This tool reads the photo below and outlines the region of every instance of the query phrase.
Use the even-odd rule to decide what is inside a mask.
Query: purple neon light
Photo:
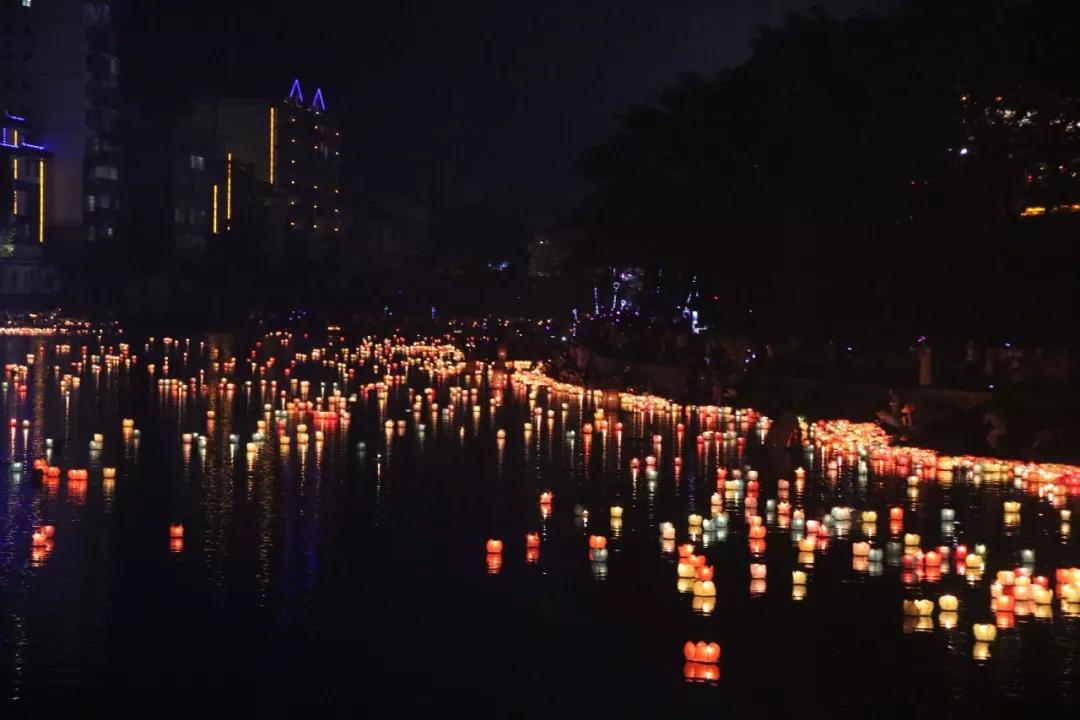
[[[18,116],[11,113],[5,110],[5,114],[7,118],[14,120],[18,122],[26,122],[25,117]]]
[[[37,150],[45,150],[45,146],[41,145],[28,143],[23,141],[20,146],[24,147]]]
[[[295,78],[293,83],[288,96],[290,100],[296,97],[300,103],[304,102],[302,92],[298,78]]]
[[[312,104],[312,108],[322,111],[326,110],[321,88],[317,88]]]

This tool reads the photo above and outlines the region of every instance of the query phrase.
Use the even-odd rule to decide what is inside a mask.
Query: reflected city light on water
[[[441,572],[463,607],[520,606],[546,593],[558,596],[561,613],[588,615],[594,606],[643,603],[650,615],[622,614],[621,633],[660,636],[651,669],[715,695],[753,664],[745,633],[774,626],[791,635],[812,611],[826,623],[845,623],[834,607],[864,606],[862,619],[887,618],[892,647],[907,642],[915,653],[962,655],[973,679],[982,665],[1030,662],[1009,649],[1030,636],[1055,663],[1079,652],[1080,558],[1070,531],[1080,480],[1077,467],[941,454],[927,449],[895,446],[874,424],[800,418],[777,453],[768,416],[752,408],[683,405],[661,397],[577,386],[552,380],[539,362],[507,362],[503,368],[469,358],[449,338],[310,338],[285,330],[269,332],[246,344],[232,337],[131,339],[82,325],[80,331],[5,337],[3,407],[8,418],[3,453],[7,479],[0,528],[12,551],[3,558],[5,576],[25,579],[1,590],[11,627],[22,625],[45,587],[75,592],[87,571],[119,564],[133,574],[144,568],[175,597],[198,603],[236,586],[248,589],[240,610],[269,606],[285,620],[325,602],[326,585],[370,571],[375,585],[383,554],[394,569],[392,583],[428,583],[425,573]],[[942,641],[942,649],[917,645],[928,638]],[[730,661],[720,673],[720,644]],[[706,640],[684,641],[687,629]]]

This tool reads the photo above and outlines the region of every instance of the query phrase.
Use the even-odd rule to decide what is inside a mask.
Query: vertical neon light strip
[[[229,225],[232,217],[232,154],[230,151],[227,155],[226,199],[226,229],[229,229]]]
[[[270,112],[269,143],[269,183],[274,186],[275,178],[275,143],[276,117],[275,108],[271,107],[269,111]]]
[[[215,183],[213,187],[212,216],[212,234],[218,234],[218,196],[219,186]]]
[[[16,182],[18,179],[18,157],[12,157],[13,165],[13,194],[12,215],[18,215],[18,191]]]
[[[38,240],[39,244],[43,244],[44,238],[45,210],[45,164],[43,159],[39,159],[39,193],[38,224]]]

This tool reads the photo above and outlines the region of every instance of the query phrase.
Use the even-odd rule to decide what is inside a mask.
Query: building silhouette
[[[115,99],[119,73],[110,3],[92,0],[11,0],[0,4],[0,108],[17,117],[29,117],[35,125],[37,138],[50,155],[45,185],[48,207],[46,236],[50,242],[92,242],[115,235],[120,207],[118,191],[121,168]]]

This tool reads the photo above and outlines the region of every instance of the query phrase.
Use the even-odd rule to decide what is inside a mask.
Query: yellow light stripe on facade
[[[227,155],[227,166],[226,189],[226,220],[231,222],[232,214],[232,154],[230,151]]]
[[[275,181],[275,145],[276,115],[275,108],[271,107],[269,111],[269,182],[272,186]]]
[[[212,234],[218,234],[218,198],[219,186],[215,183],[213,186],[212,219]]]
[[[39,159],[39,197],[38,220],[38,240],[39,244],[43,244],[44,238],[45,212],[45,164],[43,159]]]
[[[12,215],[18,215],[18,190],[15,182],[13,182],[13,194]],[[12,167],[13,181],[17,181],[19,176],[18,173],[18,158],[13,156],[12,163],[13,163]]]

